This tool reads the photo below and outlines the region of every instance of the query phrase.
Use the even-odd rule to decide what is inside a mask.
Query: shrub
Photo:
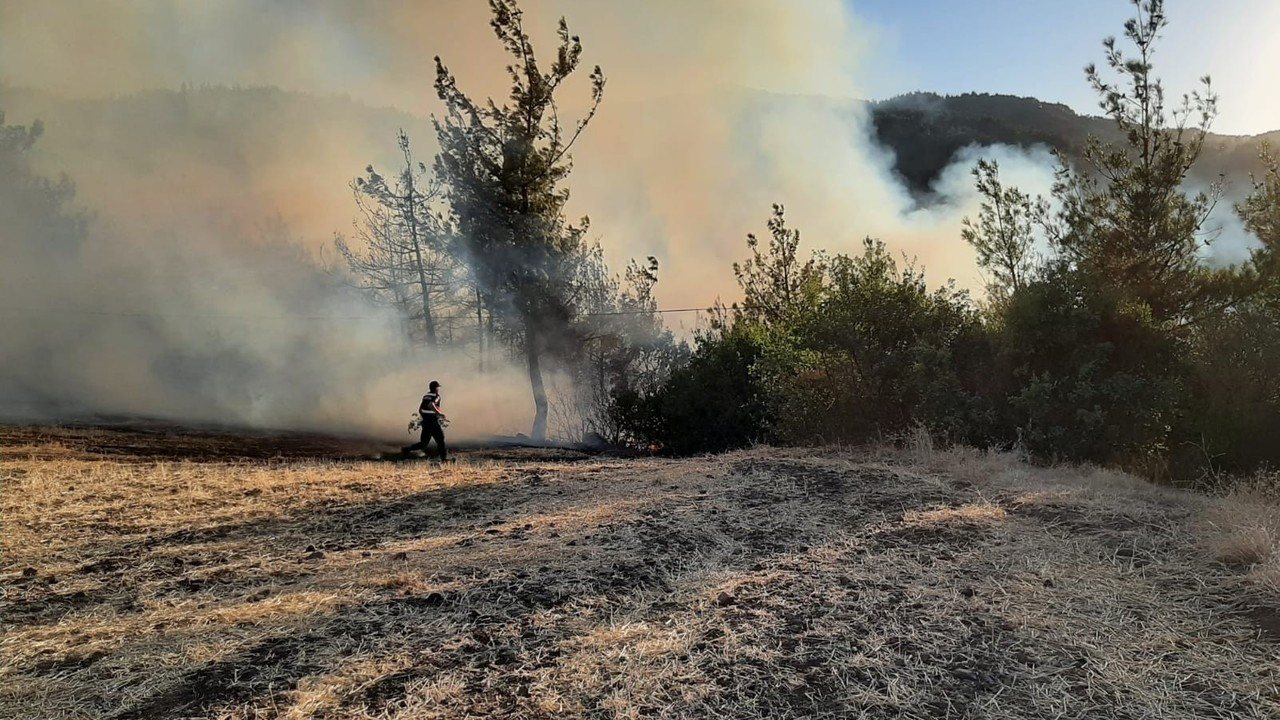
[[[720,451],[770,439],[769,416],[770,396],[758,380],[755,367],[763,353],[763,345],[749,324],[740,324],[728,329],[701,336],[688,363],[677,369],[658,387],[644,389],[628,388],[616,393],[613,409],[615,420],[637,443],[658,445],[664,451],[679,454]]]
[[[986,343],[980,321],[966,294],[949,286],[930,292],[922,272],[911,266],[900,269],[882,243],[867,239],[862,256],[834,258],[820,301],[797,319],[793,334],[802,372],[793,375],[784,432],[787,437],[857,442],[905,431],[915,423],[922,423],[943,440],[971,439],[975,429],[989,426],[989,408],[970,383],[981,366]]]
[[[1179,389],[1178,344],[1154,322],[1147,307],[1120,300],[1120,296],[1093,283],[1083,274],[1061,268],[1050,272],[1010,298],[1000,333],[1002,359],[1015,385],[1007,400],[1028,451],[1042,458],[1124,464],[1131,467],[1147,462],[1161,454],[1166,445]]]

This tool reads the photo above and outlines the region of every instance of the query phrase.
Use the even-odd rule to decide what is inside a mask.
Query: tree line
[[[1076,163],[1063,156],[1049,197],[1034,197],[1003,182],[997,164],[981,161],[972,171],[982,204],[955,241],[971,244],[988,285],[978,300],[951,284],[931,288],[921,268],[868,237],[860,254],[806,253],[782,206],[774,206],[764,237],[747,236],[748,258],[732,267],[743,294],[741,303],[711,308],[707,326],[687,347],[663,327],[655,300],[657,261],[633,261],[619,274],[606,267],[600,245],[587,241],[588,220],[566,218],[571,151],[604,97],[605,77],[598,67],[589,72],[587,112],[572,124],[562,124],[557,101],[566,81],[580,70],[582,45],[562,21],[552,63],[539,63],[514,0],[491,0],[492,27],[510,57],[511,92],[502,104],[467,97],[443,61],[436,60],[436,90],[446,110],[434,121],[440,152],[428,161],[418,160],[405,133],[397,137],[402,163],[386,172],[370,167],[351,184],[360,218],[355,237],[337,242],[352,277],[372,298],[400,309],[410,335],[427,346],[465,348],[482,372],[503,358],[523,361],[534,400],[532,434],[597,435],[609,442],[687,453],[716,451],[754,443],[856,443],[886,438],[923,426],[942,442],[1020,449],[1038,459],[1106,463],[1175,481],[1245,474],[1280,464],[1280,227],[1280,162],[1266,147],[1249,196],[1232,208],[1257,243],[1247,263],[1214,268],[1203,257],[1215,238],[1209,213],[1222,202],[1220,187],[1191,194],[1185,188],[1217,109],[1210,85],[1171,101],[1154,73],[1153,54],[1166,19],[1160,0],[1140,3],[1120,42],[1105,41],[1105,65],[1086,74],[1116,132],[1088,142]],[[20,238],[19,249],[51,259],[82,242],[87,217],[72,208],[73,187],[32,174],[27,157],[43,128],[5,125],[0,115],[0,211]],[[546,372],[569,378],[569,392],[556,394],[546,388]]]
[[[980,301],[950,283],[931,290],[922,269],[868,237],[860,255],[801,254],[799,231],[789,226],[782,205],[774,206],[765,241],[748,235],[749,259],[732,267],[743,293],[742,303],[710,309],[709,324],[687,347],[664,329],[654,302],[657,261],[633,262],[620,277],[606,268],[599,246],[585,241],[589,219],[567,220],[569,153],[602,102],[606,79],[598,66],[591,71],[588,110],[575,124],[562,126],[556,95],[580,65],[582,45],[561,20],[554,62],[542,69],[513,0],[491,0],[492,27],[510,57],[511,92],[503,104],[469,98],[438,58],[436,88],[446,112],[434,122],[440,149],[431,166],[414,161],[406,135],[398,138],[405,163],[390,180],[371,168],[352,185],[364,220],[359,250],[340,242],[340,248],[367,290],[402,309],[425,344],[462,344],[478,350],[478,370],[497,353],[524,359],[535,404],[532,435],[542,437],[556,406],[564,429],[676,453],[716,451],[752,443],[866,442],[924,426],[943,442],[1018,448],[1039,459],[1109,463],[1165,479],[1252,471],[1280,461],[1273,437],[1280,437],[1280,186],[1275,155],[1261,148],[1263,168],[1248,199],[1233,208],[1259,243],[1247,263],[1215,268],[1203,260],[1215,237],[1208,217],[1222,199],[1221,186],[1190,194],[1184,189],[1216,114],[1217,101],[1207,77],[1196,91],[1171,101],[1154,72],[1153,56],[1167,19],[1161,0],[1135,1],[1136,17],[1124,25],[1124,48],[1114,38],[1104,41],[1105,67],[1088,66],[1086,76],[1114,129],[1060,158],[1050,197],[1034,197],[1002,182],[998,164],[982,160],[972,171],[982,204],[956,239],[972,245],[987,285]],[[570,377],[572,392],[556,401],[544,387],[547,366]],[[439,318],[472,319],[442,335]]]
[[[611,411],[636,441],[684,453],[712,451],[753,443],[856,443],[891,437],[922,425],[944,442],[1019,449],[1045,461],[1084,461],[1121,466],[1154,478],[1189,481],[1245,474],[1280,465],[1280,172],[1275,154],[1261,147],[1263,171],[1247,199],[1232,208],[1258,243],[1247,263],[1213,268],[1203,260],[1216,235],[1209,214],[1222,201],[1221,186],[1190,194],[1184,185],[1215,117],[1217,101],[1207,77],[1196,91],[1171,101],[1154,73],[1153,56],[1167,19],[1161,0],[1134,3],[1138,14],[1124,26],[1125,47],[1112,38],[1104,42],[1105,64],[1085,71],[1118,140],[1089,139],[1078,164],[1061,155],[1050,197],[1035,197],[1002,183],[997,163],[982,161],[972,170],[982,203],[977,216],[965,220],[961,239],[972,246],[987,282],[980,302],[951,284],[930,290],[921,267],[895,259],[882,243],[868,238],[860,255],[800,254],[800,233],[787,225],[783,207],[775,205],[766,243],[749,236],[750,259],[733,267],[744,295],[743,304],[719,310],[717,325],[697,337],[690,359],[659,383],[620,388]]]

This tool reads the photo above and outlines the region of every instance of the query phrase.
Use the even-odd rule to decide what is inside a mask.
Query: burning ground
[[[764,449],[692,460],[612,460],[561,453],[463,453],[457,465],[361,461],[367,447],[312,438],[189,433],[167,437],[125,430],[10,428],[0,431],[4,526],[0,716],[41,718],[484,717],[1274,717],[1280,705],[1280,522],[1275,507],[1259,497],[1210,498],[1157,488],[1105,470],[1032,469],[1009,457],[964,452],[858,453]]]

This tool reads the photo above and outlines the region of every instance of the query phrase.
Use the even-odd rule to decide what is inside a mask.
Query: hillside
[[[927,191],[957,150],[969,145],[1005,144],[1023,147],[1046,145],[1079,162],[1087,137],[1094,135],[1108,141],[1121,141],[1113,122],[1104,118],[1079,115],[1067,106],[1023,97],[973,93],[956,96],[942,96],[932,93],[914,93],[871,104],[872,122],[877,140],[896,154],[896,169],[915,193]],[[1246,185],[1250,174],[1262,170],[1256,153],[1262,140],[1280,145],[1280,129],[1257,136],[1229,136],[1213,134],[1207,139],[1205,152],[1192,175],[1207,184],[1222,175],[1235,183]]]
[[[680,461],[468,455],[449,468],[358,459],[347,446],[292,439],[261,456],[233,436],[7,427],[0,434],[4,532],[0,716],[25,718],[502,717],[830,718],[1055,717],[1266,718],[1280,709],[1280,573],[1276,506],[1253,499],[1214,499],[1146,485],[1112,471],[1031,468],[1009,457],[933,451],[865,453],[766,449]]]
[[[373,108],[349,98],[313,95],[267,87],[203,87],[92,99],[66,99],[40,90],[0,86],[0,106],[12,124],[43,120],[46,130],[34,153],[38,168],[49,176],[66,172],[77,184],[83,202],[111,225],[133,234],[185,230],[194,219],[203,226],[242,236],[263,224],[263,218],[276,217],[313,247],[348,229],[355,213],[347,186],[370,162],[385,170],[399,162],[394,140],[397,129],[405,128],[418,145],[420,159],[428,159],[435,138],[428,119],[390,108]],[[1077,159],[1087,135],[1115,136],[1109,120],[1077,115],[1067,107],[1030,98],[977,94],[947,97],[918,93],[869,104],[875,140],[894,152],[896,171],[915,194],[924,195],[958,149],[974,144],[1047,145]],[[1212,136],[1194,176],[1207,184],[1223,174],[1240,188],[1247,187],[1249,173],[1258,171],[1257,144],[1264,139],[1280,144],[1280,131],[1257,137]],[[746,118],[765,116],[779,108],[801,104],[847,119],[850,132],[858,132],[861,105],[822,97],[782,95],[734,88]],[[651,106],[622,106],[630,112],[654,112]]]

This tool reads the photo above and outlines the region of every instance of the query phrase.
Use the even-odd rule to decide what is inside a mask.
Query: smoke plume
[[[519,371],[478,379],[473,357],[416,352],[401,340],[400,320],[316,270],[334,233],[348,230],[355,212],[347,184],[369,163],[386,169],[396,161],[395,130],[405,127],[423,159],[432,153],[432,56],[441,55],[468,94],[504,97],[506,59],[489,29],[487,4],[473,0],[367,3],[248,0],[214,3],[16,0],[0,6],[0,106],[13,124],[43,118],[47,129],[29,159],[47,177],[66,172],[78,186],[77,203],[93,212],[85,242],[56,256],[23,252],[43,238],[5,236],[0,321],[4,328],[0,402],[61,416],[73,411],[138,413],[257,425],[396,432],[429,379],[444,381],[458,418],[477,433],[523,428],[532,403]],[[772,202],[781,202],[809,248],[854,253],[868,234],[919,260],[936,283],[953,276],[964,286],[978,285],[970,251],[959,238],[959,219],[977,209],[967,172],[980,153],[998,155],[1005,181],[1041,193],[1051,180],[1049,156],[1004,148],[967,150],[940,178],[931,201],[921,205],[892,174],[892,158],[871,140],[863,81],[877,72],[874,31],[842,0],[656,0],[644,3],[579,3],[539,0],[522,3],[536,47],[551,49],[559,16],[584,40],[586,65],[601,64],[608,79],[604,105],[574,153],[570,214],[590,214],[593,230],[615,268],[634,256],[657,255],[662,265],[658,296],[665,307],[702,307],[737,296],[729,264],[745,254],[745,234],[762,230]],[[588,98],[585,75],[566,90],[565,117],[573,117]],[[670,315],[669,325],[689,329],[697,316]]]

